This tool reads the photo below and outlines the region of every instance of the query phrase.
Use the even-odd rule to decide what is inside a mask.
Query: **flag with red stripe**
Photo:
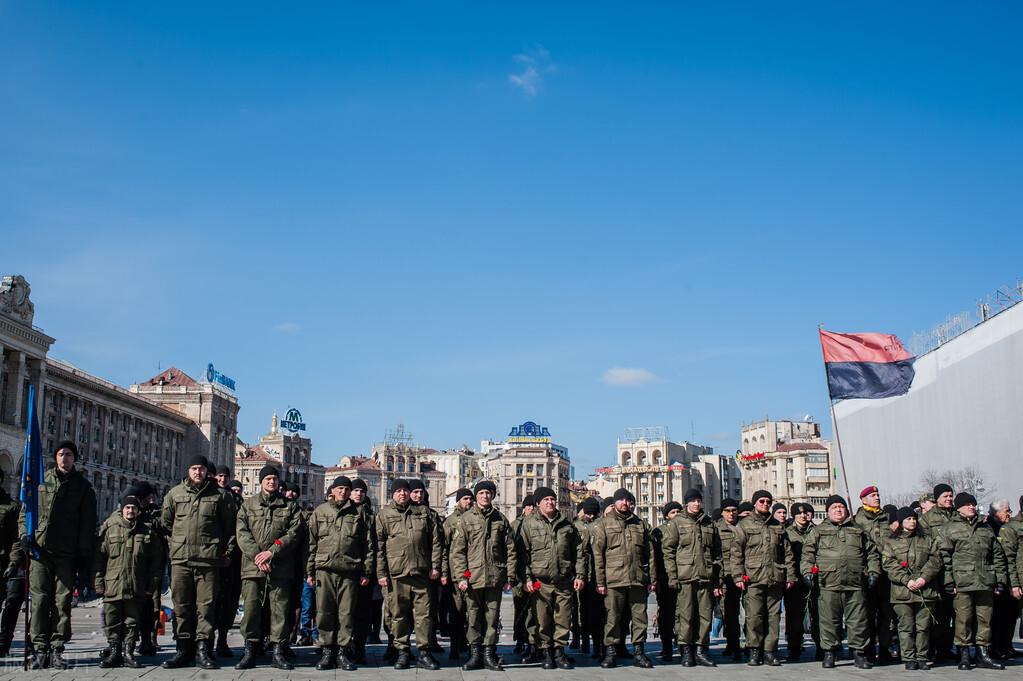
[[[879,333],[837,333],[820,329],[819,332],[826,369],[829,393],[832,400],[857,398],[870,399],[884,398],[905,394],[909,389],[915,375],[913,364],[914,359],[895,335]]]

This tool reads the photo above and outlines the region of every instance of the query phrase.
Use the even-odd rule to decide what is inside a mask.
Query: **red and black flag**
[[[859,398],[873,399],[890,397],[904,394],[908,391],[915,375],[913,364],[914,359],[895,335],[879,333],[837,333],[819,329],[820,337],[826,369],[829,393],[832,400]]]

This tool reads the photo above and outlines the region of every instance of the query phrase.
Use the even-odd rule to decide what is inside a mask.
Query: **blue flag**
[[[20,499],[26,522],[27,535],[35,546],[35,534],[38,521],[38,486],[43,483],[44,470],[41,435],[37,415],[35,411],[35,387],[30,384],[28,395],[28,409],[27,438],[24,452]],[[33,557],[38,558],[38,551],[33,551]]]

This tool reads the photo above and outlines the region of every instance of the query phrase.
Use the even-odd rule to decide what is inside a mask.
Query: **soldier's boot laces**
[[[692,647],[687,644],[680,644],[681,665],[684,667],[695,667],[696,665],[695,658]]]
[[[988,646],[981,646],[979,644],[976,648],[976,660],[979,667],[987,669],[1004,670],[1005,666],[999,662],[995,661],[990,654],[990,650]]]
[[[649,658],[645,653],[645,644],[641,643],[637,643],[633,645],[634,651],[634,666],[641,668],[648,669],[652,668],[653,664]]]
[[[135,659],[135,652],[136,644],[134,640],[126,642],[124,648],[124,666],[130,668],[141,668],[143,665]]]
[[[122,650],[122,645],[120,641],[112,641],[109,645],[110,654],[99,661],[99,667],[104,668],[114,668],[122,666],[124,660]]]
[[[197,642],[196,651],[196,663],[200,668],[210,670],[219,669],[219,664],[211,657],[209,641],[205,640],[201,640]]]
[[[340,649],[337,654],[337,664],[343,671],[355,671],[357,668],[353,662],[346,654],[345,649]]]
[[[763,653],[762,649],[758,648],[754,648],[750,647],[749,650],[749,660],[747,664],[749,666],[761,666],[763,663]]]
[[[410,652],[406,650],[396,651],[396,656],[394,664],[394,668],[398,670],[404,670],[409,669],[411,657]]]
[[[699,665],[707,667],[717,667],[716,663],[710,658],[709,651],[709,647],[705,645],[702,645],[697,648],[695,655],[695,660]]]
[[[58,669],[63,670],[68,669],[70,665],[63,657],[63,648],[58,648],[51,651],[48,666],[53,669]]]
[[[835,654],[833,650],[829,650],[823,652],[822,668],[829,669],[835,668]]]
[[[462,667],[463,671],[471,671],[481,669],[483,665],[481,645],[477,644],[470,645],[470,652],[469,657]]]
[[[969,648],[966,646],[959,646],[959,660],[958,669],[963,670],[967,670],[971,669],[971,665]]]
[[[558,668],[554,660],[553,649],[551,648],[544,648],[542,651],[542,669],[551,670]]]
[[[483,648],[483,663],[487,670],[494,671],[503,671],[504,669],[496,653],[496,645],[489,645]]]
[[[854,658],[854,666],[861,669],[870,669],[873,667],[864,651],[855,651]]]
[[[244,649],[242,657],[235,666],[235,670],[245,670],[253,668],[255,666],[257,654],[256,649],[256,643],[252,641],[246,641],[244,645]]]
[[[279,643],[274,648],[271,662],[272,666],[280,670],[291,670],[295,668],[288,660],[286,656],[286,647],[283,643]]]
[[[218,634],[218,638],[216,648],[216,655],[220,657],[231,658],[235,657],[227,642],[227,631],[220,631]]]
[[[765,664],[769,666],[783,666],[777,655],[775,651],[765,651],[763,655],[763,659]]]
[[[439,663],[432,657],[430,650],[425,649],[420,651],[419,658],[417,664],[419,668],[433,671],[439,669],[440,667]]]
[[[557,668],[564,670],[569,670],[574,668],[574,664],[571,658],[565,654],[564,648],[559,647],[554,650],[554,662]]]
[[[606,669],[617,667],[616,656],[616,650],[614,646],[610,645],[606,645],[604,648],[605,653],[603,659],[600,663],[601,667]]]
[[[336,665],[337,649],[332,645],[322,645],[321,657],[315,666],[317,670],[323,671],[333,669]]]

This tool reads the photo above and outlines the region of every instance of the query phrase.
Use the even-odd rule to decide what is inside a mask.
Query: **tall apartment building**
[[[826,516],[825,501],[835,490],[834,468],[831,461],[830,443],[821,438],[819,424],[809,420],[801,422],[765,420],[742,426],[742,448],[735,456],[742,470],[742,486],[747,495],[758,489],[765,489],[771,492],[776,501],[790,506],[797,501],[814,505],[815,518],[822,519]]]
[[[485,439],[481,444],[481,452],[485,453],[481,472],[498,486],[494,504],[507,518],[512,519],[518,517],[522,499],[539,487],[545,486],[555,490],[560,511],[572,517],[574,513],[569,487],[570,475],[570,462],[567,448],[553,442],[548,428],[529,421],[512,428],[506,440],[502,442]]]

